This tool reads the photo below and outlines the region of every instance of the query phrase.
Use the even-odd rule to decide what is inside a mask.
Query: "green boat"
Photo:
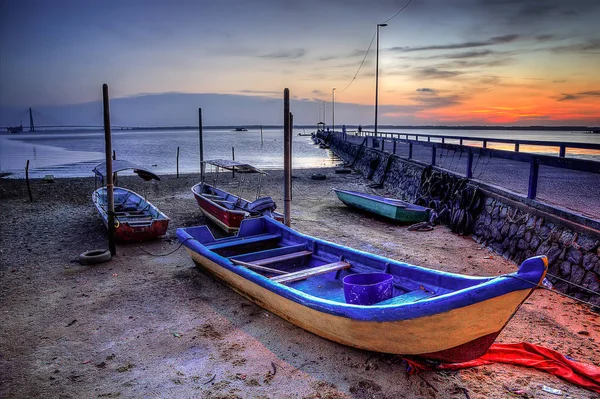
[[[402,223],[415,223],[428,221],[431,209],[424,207],[408,203],[397,199],[387,198],[375,195],[359,192],[344,190],[334,189],[337,196],[345,205]]]

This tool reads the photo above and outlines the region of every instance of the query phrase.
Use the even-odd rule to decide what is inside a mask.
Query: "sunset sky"
[[[0,107],[38,107],[77,104],[100,100],[102,83],[109,83],[112,99],[148,93],[204,93],[281,98],[282,88],[289,87],[295,99],[310,103],[314,112],[302,122],[313,122],[323,101],[331,101],[332,88],[336,87],[336,106],[349,123],[356,123],[349,104],[374,105],[375,41],[357,78],[348,88],[375,33],[376,25],[391,18],[408,0],[226,0],[212,1],[102,0],[0,0]],[[380,32],[380,124],[407,124],[600,125],[600,0],[414,0]]]

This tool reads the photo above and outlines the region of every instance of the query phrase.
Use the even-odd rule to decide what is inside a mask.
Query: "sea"
[[[10,173],[9,178],[24,178],[27,160],[29,162],[29,177],[42,178],[47,175],[58,177],[91,177],[94,166],[104,161],[104,130],[70,129],[26,132],[16,134],[0,133],[0,173]],[[199,135],[197,129],[163,129],[127,130],[113,129],[112,134],[112,146],[117,158],[130,161],[158,174],[173,174],[177,172],[177,155],[179,151],[179,173],[199,173]],[[283,169],[283,132],[281,128],[249,129],[245,131],[233,131],[229,129],[203,129],[204,159],[234,159],[262,169]],[[561,131],[441,129],[379,129],[383,132],[404,133],[415,135],[441,135],[450,136],[552,141],[559,142],[600,143],[600,134]],[[319,168],[336,166],[341,162],[332,152],[314,145],[310,136],[304,136],[315,129],[294,128],[293,145],[293,168]],[[600,151],[570,149],[566,156],[596,160],[600,161]],[[520,151],[552,154],[556,155],[556,147],[537,147],[521,146]],[[514,146],[503,144],[490,144],[492,148],[512,150]]]

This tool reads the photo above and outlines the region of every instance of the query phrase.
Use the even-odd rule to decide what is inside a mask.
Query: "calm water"
[[[30,159],[30,177],[41,177],[48,174],[60,177],[93,176],[91,169],[104,160],[104,135],[102,131],[69,131],[25,133],[14,135],[0,134],[0,172],[13,172],[13,177],[23,177],[26,161]],[[196,130],[127,131],[114,130],[112,144],[118,159],[127,159],[159,174],[176,173],[176,148],[180,147],[179,168],[181,174],[199,172],[199,151],[198,134]],[[250,130],[246,132],[237,132],[226,130],[204,130],[204,159],[224,158],[231,159],[233,146],[236,160],[246,162],[265,169],[283,169],[283,132],[279,129],[264,129],[262,144],[260,130]],[[416,134],[558,141],[600,143],[600,135],[580,132],[478,130],[440,129],[405,129],[399,130],[386,129],[382,131]],[[293,135],[293,168],[331,167],[340,161],[329,151],[314,146],[310,137]],[[591,159],[600,159],[599,153],[586,150],[569,150],[567,155]],[[520,150],[554,154],[559,150],[555,147],[532,147],[522,146]],[[512,150],[512,145],[494,144],[489,147]],[[296,128],[295,135],[302,130]]]
[[[40,177],[49,174],[59,177],[93,176],[92,170],[95,165],[104,161],[104,133],[100,131],[53,131],[0,136],[0,171],[15,173],[10,177],[23,177],[26,163],[30,159],[30,177]],[[126,131],[114,130],[112,137],[112,146],[118,158],[128,160],[159,174],[176,173],[177,148],[179,147],[179,173],[199,173],[199,140],[197,130]],[[203,130],[204,159],[231,159],[233,146],[236,160],[249,163],[262,169],[283,169],[283,131],[278,129],[263,130],[263,141],[259,130],[250,130],[245,132],[237,132],[225,130]],[[293,168],[331,167],[339,163],[339,159],[335,158],[331,152],[314,145],[310,137],[297,135],[298,129],[293,137]]]

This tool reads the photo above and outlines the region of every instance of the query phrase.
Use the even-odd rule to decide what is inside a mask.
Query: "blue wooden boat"
[[[285,319],[313,333],[342,344],[373,351],[417,356],[443,362],[460,362],[477,358],[485,352],[521,305],[544,278],[547,268],[546,257],[535,257],[524,261],[517,272],[493,277],[474,277],[448,273],[407,264],[331,243],[299,233],[268,217],[243,220],[237,236],[219,239],[215,238],[206,226],[178,228],[177,235],[197,265],[245,297]],[[370,276],[374,273],[390,275],[391,288],[386,299],[368,305],[354,303],[346,296],[344,280],[349,276]]]
[[[334,191],[338,197],[345,205],[390,219],[392,219],[400,223],[415,223],[428,221],[431,209],[396,199],[383,197],[371,194],[360,192],[344,190],[334,189]]]

